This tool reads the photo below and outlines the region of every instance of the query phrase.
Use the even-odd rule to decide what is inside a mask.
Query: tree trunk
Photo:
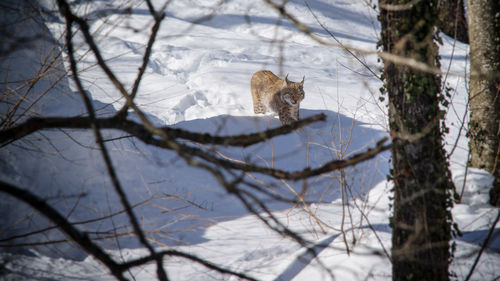
[[[393,280],[449,280],[448,268],[450,257],[449,247],[451,216],[449,209],[452,203],[449,195],[452,186],[446,158],[442,145],[442,135],[440,127],[442,116],[439,106],[442,99],[440,84],[440,76],[413,70],[407,66],[397,65],[389,61],[384,61],[384,86],[389,98],[389,118],[391,134],[393,141],[392,156],[393,168],[392,175],[394,182],[394,215],[391,219],[392,235],[392,248]],[[433,40],[436,36],[434,29],[437,13],[436,0],[422,0],[416,3],[410,0],[381,0],[380,20],[382,25],[381,44],[384,51],[418,60],[432,67],[439,67],[438,48]],[[410,7],[404,9],[398,7]]]
[[[500,0],[468,0],[469,36],[473,39],[470,43],[471,65],[470,91],[469,98],[470,102],[469,143],[471,155],[471,166],[487,170],[494,175],[495,179],[494,185],[490,193],[490,203],[500,208],[500,149],[499,145],[500,131],[500,35]]]
[[[439,14],[438,19],[437,26],[442,32],[451,37],[457,40],[465,43],[469,43],[467,24],[465,17],[464,0],[438,0]]]

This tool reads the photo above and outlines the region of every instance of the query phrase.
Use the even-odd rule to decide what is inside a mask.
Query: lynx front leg
[[[294,120],[294,121],[298,121],[299,119],[299,106],[297,103],[297,106],[291,107],[290,112],[291,110],[291,114],[290,114]]]
[[[295,120],[292,118],[291,117],[290,112],[286,110],[281,110],[278,115],[279,115],[279,120],[281,121],[282,125],[288,125],[294,122]]]

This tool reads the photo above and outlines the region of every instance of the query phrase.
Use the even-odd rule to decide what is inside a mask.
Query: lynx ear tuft
[[[304,84],[305,76],[304,74],[302,81],[300,83],[302,86]]]
[[[282,86],[282,88],[286,88],[290,82],[287,77],[288,77],[288,73],[287,75],[283,81]]]

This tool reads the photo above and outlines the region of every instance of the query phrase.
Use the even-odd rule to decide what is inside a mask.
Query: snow
[[[311,124],[302,130],[247,148],[209,147],[223,157],[291,171],[318,166],[333,159],[345,158],[365,150],[387,135],[386,106],[378,100],[381,83],[347,53],[336,47],[318,45],[261,1],[232,0],[219,5],[210,0],[185,0],[170,2],[135,102],[156,126],[168,125],[192,131],[231,135],[258,131],[279,126],[280,122],[274,115],[253,115],[249,85],[251,74],[261,69],[269,69],[282,77],[288,73],[291,81],[300,81],[305,74],[305,97],[300,110],[301,118],[324,112],[328,121]],[[104,130],[104,139],[121,138],[106,143],[118,174],[144,230],[157,249],[173,249],[196,255],[233,270],[242,272],[261,280],[371,280],[391,280],[391,263],[384,253],[391,248],[391,230],[389,226],[391,183],[386,180],[390,165],[388,152],[340,173],[334,172],[305,181],[276,181],[258,174],[245,175],[248,182],[263,184],[271,191],[290,199],[302,191],[308,205],[277,202],[265,194],[256,192],[283,224],[314,243],[315,256],[295,242],[278,234],[249,212],[235,197],[228,194],[209,173],[188,165],[173,152],[154,148],[117,131]],[[0,149],[0,179],[28,189],[45,199],[80,228],[99,238],[132,230],[110,181],[91,131],[51,130],[34,135]],[[456,250],[451,269],[460,281],[465,278],[498,211],[486,205],[492,178],[487,172],[467,167],[467,141],[462,123],[466,118],[466,79],[451,74],[445,81],[455,89],[447,116],[450,132],[445,139],[455,185],[463,200],[453,208],[453,218],[465,235],[455,238]],[[121,82],[130,90],[137,74],[153,22],[146,5],[140,1],[78,1],[73,9],[88,18],[102,54]],[[0,251],[0,276],[9,280],[114,280],[105,267],[70,242]],[[379,28],[376,12],[362,0],[308,0],[319,21],[345,44],[370,51],[375,50]],[[74,37],[83,82],[100,117],[115,113],[125,101],[97,65],[81,35]],[[32,111],[39,116],[73,116],[85,113],[85,109],[72,81],[64,79],[43,95],[52,78],[37,83],[24,106],[40,97]],[[2,195],[0,207],[0,239],[53,225],[27,206]],[[36,72],[44,55],[51,51],[38,49],[53,41],[39,40],[35,48],[17,50],[2,62],[1,78],[26,78]],[[236,280],[179,257],[165,259],[166,270],[171,280]],[[500,242],[498,227],[471,280],[493,280],[500,275]],[[149,254],[133,236],[98,241],[117,261],[129,260]],[[456,73],[465,73],[468,46],[444,37],[440,51],[443,69]],[[325,40],[331,40],[302,1],[289,1],[287,10],[309,26],[313,32]],[[46,14],[45,23],[25,21],[25,30],[43,29],[56,40],[63,40],[64,21],[55,14]],[[32,243],[66,238],[58,230],[9,241],[13,243]],[[132,268],[128,274],[138,280],[150,280],[156,276],[155,264]],[[380,67],[375,56],[358,56],[375,70]],[[39,2],[48,10],[55,9],[52,0]],[[343,205],[341,192],[348,193],[350,200]],[[163,1],[153,1],[156,8],[163,7]],[[88,223],[82,222],[112,215],[108,218]],[[7,107],[0,103],[2,117]],[[122,12],[114,12],[113,7],[120,7]],[[132,7],[131,13],[124,12],[126,7]]]

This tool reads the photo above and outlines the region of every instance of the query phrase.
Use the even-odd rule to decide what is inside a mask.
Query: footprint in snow
[[[173,107],[173,109],[181,113],[183,113],[189,108],[193,106],[198,105],[203,106],[203,107],[208,105],[208,100],[205,95],[201,92],[198,91],[192,94],[189,94],[182,98],[177,105]]]

